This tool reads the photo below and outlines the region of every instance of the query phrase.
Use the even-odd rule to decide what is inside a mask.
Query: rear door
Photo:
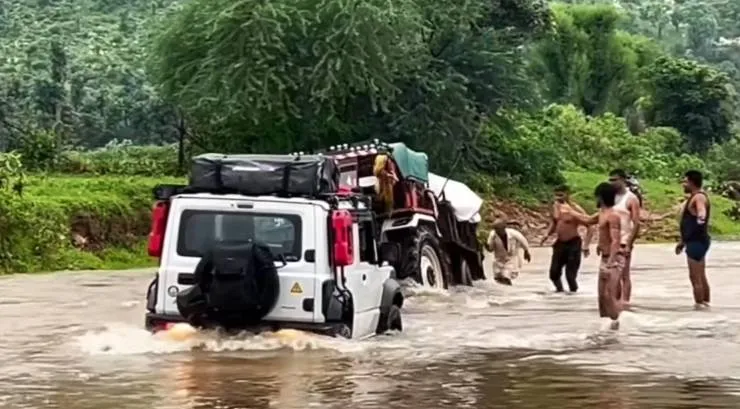
[[[354,306],[357,313],[368,311],[379,308],[383,284],[388,275],[379,269],[376,264],[377,254],[374,237],[373,222],[368,213],[358,217],[358,222],[353,225],[354,255],[355,263],[345,269],[348,285],[353,291],[355,295]]]
[[[193,274],[200,258],[209,246],[220,241],[244,241],[248,239],[256,239],[269,245],[275,254],[283,254],[288,265],[279,269],[281,294],[275,308],[265,319],[301,321],[313,321],[313,312],[303,311],[302,298],[314,298],[314,265],[305,261],[305,243],[312,244],[313,206],[309,204],[294,204],[282,201],[269,201],[215,198],[192,198],[182,197],[174,200],[168,227],[168,235],[165,254],[167,258],[162,264],[166,270],[165,314],[179,314],[176,304],[176,294],[194,285]]]

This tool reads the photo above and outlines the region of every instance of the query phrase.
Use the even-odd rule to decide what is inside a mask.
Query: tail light
[[[148,241],[148,254],[153,257],[161,257],[164,243],[164,238],[169,210],[169,202],[165,201],[158,201],[154,206],[152,212],[151,226]]]
[[[176,323],[174,322],[157,322],[152,326],[151,331],[153,333],[170,330]]]
[[[333,247],[334,264],[338,267],[342,267],[352,265],[354,261],[353,236],[353,221],[352,216],[348,210],[335,210],[332,214],[331,226],[332,224],[334,242]]]

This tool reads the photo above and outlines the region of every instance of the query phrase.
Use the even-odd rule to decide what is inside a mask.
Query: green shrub
[[[121,142],[113,141],[104,147],[99,149],[86,151],[67,151],[62,153],[57,171],[62,173],[77,174],[148,176],[173,176],[181,174],[178,162],[178,149],[176,144],[160,146],[153,145],[145,146],[135,146],[128,142]]]
[[[46,130],[35,130],[20,137],[17,143],[16,152],[21,156],[25,169],[33,171],[46,171],[53,170],[58,164],[61,148],[60,138],[56,133]]]
[[[642,134],[633,135],[629,130],[625,119],[609,113],[595,117],[586,116],[580,109],[570,105],[552,105],[538,112],[530,113],[513,110],[503,110],[483,128],[481,135],[486,146],[483,152],[490,152],[487,159],[494,164],[486,167],[496,170],[495,178],[507,185],[516,186],[536,193],[542,186],[556,184],[563,180],[561,172],[565,170],[585,170],[604,174],[615,168],[622,168],[641,177],[665,181],[674,181],[689,168],[705,168],[701,158],[684,153],[683,138],[675,129],[663,127],[646,129]],[[475,178],[470,179],[479,186],[487,183],[476,183]]]
[[[569,105],[552,105],[544,110],[541,116],[543,124],[540,131],[558,151],[565,162],[567,168],[573,170],[580,169],[601,172],[607,172],[614,168],[621,168],[644,177],[668,180],[674,179],[688,168],[703,168],[703,162],[697,157],[682,153],[682,136],[672,128],[649,128],[641,135],[632,135],[629,131],[625,119],[612,114],[607,114],[597,117],[586,116],[576,107]]]
[[[740,135],[736,135],[733,139],[721,145],[715,145],[709,153],[707,159],[708,166],[713,176],[718,182],[735,181],[740,181]]]
[[[557,147],[552,144],[546,135],[541,132],[541,124],[536,117],[526,113],[517,111],[502,111],[497,118],[491,121],[483,127],[481,134],[486,146],[486,151],[490,153],[491,168],[496,172],[496,177],[508,183],[523,186],[549,185],[564,181],[560,173],[563,163]]]

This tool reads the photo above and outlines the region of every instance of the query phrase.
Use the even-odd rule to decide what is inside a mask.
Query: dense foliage
[[[98,0],[4,0],[0,4],[0,149],[10,149],[23,146],[30,135],[38,133],[53,133],[61,150],[65,146],[100,146],[115,138],[131,140],[138,143],[174,142],[178,136],[178,115],[174,108],[162,102],[145,72],[142,56],[147,48],[151,16],[167,9],[173,0],[134,0],[128,1]]]
[[[448,171],[459,155],[450,155],[449,140],[454,140],[464,158],[457,171],[489,173],[504,178],[533,180],[533,172],[549,176],[535,183],[555,183],[564,167],[592,168],[595,164],[561,156],[557,144],[533,137],[549,126],[540,112],[552,103],[573,105],[591,117],[626,118],[626,131],[594,130],[594,135],[618,138],[612,145],[651,141],[651,127],[670,127],[679,130],[677,157],[658,161],[682,161],[681,155],[691,152],[703,154],[731,138],[737,107],[733,83],[737,41],[736,2],[725,0],[708,4],[695,1],[623,0],[615,7],[612,2],[575,1],[549,4],[541,0],[476,0],[442,3],[423,0],[337,2],[333,1],[177,0],[140,1],[82,0],[8,0],[0,8],[0,147],[20,152],[28,169],[98,173],[118,173],[149,168],[172,174],[179,170],[171,159],[161,166],[134,162],[166,159],[146,150],[125,149],[125,160],[119,160],[120,147],[94,151],[114,140],[146,145],[179,143],[177,157],[180,164],[189,149],[232,151],[271,151],[307,150],[340,142],[376,138],[400,140],[429,153],[435,170]],[[618,158],[631,168],[658,177],[677,169]],[[521,126],[541,128],[522,141]],[[554,156],[531,164],[519,162],[544,155]],[[665,152],[655,144],[649,151]]]
[[[69,224],[87,214],[100,213],[99,219],[124,224],[147,207],[148,187],[133,189],[126,176],[181,176],[187,155],[202,151],[279,152],[314,149],[337,143],[372,139],[399,140],[428,153],[433,170],[467,178],[477,186],[521,186],[533,192],[563,181],[567,171],[603,172],[620,166],[645,178],[672,181],[688,167],[709,170],[715,185],[729,186],[740,177],[737,90],[740,86],[740,2],[733,0],[573,0],[553,3],[545,0],[393,0],[275,0],[5,0],[0,3],[0,153],[0,210],[2,237],[0,260],[6,268],[25,269],[30,256],[50,260],[45,246],[69,247]],[[58,199],[49,206],[39,191],[67,198],[62,192],[40,189],[45,173],[92,175],[119,181],[112,194],[128,200],[120,203]],[[93,183],[82,188],[69,181],[71,191],[83,195],[109,188]]]

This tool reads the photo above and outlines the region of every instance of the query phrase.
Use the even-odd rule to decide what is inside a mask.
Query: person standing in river
[[[555,188],[555,200],[553,206],[553,217],[550,228],[540,243],[541,247],[549,237],[555,232],[556,239],[553,245],[549,276],[555,287],[556,292],[564,292],[561,278],[564,268],[567,283],[571,293],[577,292],[578,288],[577,277],[581,262],[581,254],[588,255],[588,243],[584,244],[579,232],[580,220],[571,214],[576,213],[586,215],[585,211],[576,203],[571,200],[569,188],[565,184]]]
[[[625,171],[621,169],[615,169],[609,173],[609,181],[615,188],[617,192],[614,209],[621,217],[622,223],[620,244],[625,247],[625,268],[620,279],[619,294],[622,304],[627,308],[630,302],[632,286],[630,274],[630,267],[634,245],[639,233],[640,223],[640,199],[627,187],[627,175]]]
[[[690,279],[696,308],[705,308],[709,306],[710,298],[710,289],[706,275],[705,257],[710,247],[711,241],[708,229],[711,212],[711,205],[707,194],[703,189],[703,174],[696,170],[689,170],[684,174],[683,187],[684,191],[688,196],[681,214],[680,225],[680,241],[677,245],[675,251],[677,255],[685,251],[686,255]]]
[[[520,253],[523,252],[523,257],[527,262],[531,262],[531,255],[529,249],[529,243],[522,233],[511,227],[507,227],[506,221],[502,219],[497,219],[493,225],[493,230],[490,232],[486,242],[486,249],[492,253],[494,259],[493,264],[494,281],[506,285],[512,285],[512,280],[516,278],[522,265],[521,257]]]
[[[574,215],[582,224],[589,226],[597,224],[599,237],[597,253],[601,256],[599,268],[598,289],[598,302],[600,317],[611,319],[611,329],[617,330],[619,326],[619,318],[622,308],[619,298],[619,285],[625,265],[627,248],[622,243],[622,234],[623,218],[614,208],[616,204],[617,189],[610,183],[604,182],[597,186],[594,193],[599,210],[597,214],[590,216],[579,214]],[[590,233],[586,240],[587,246],[590,239]]]

